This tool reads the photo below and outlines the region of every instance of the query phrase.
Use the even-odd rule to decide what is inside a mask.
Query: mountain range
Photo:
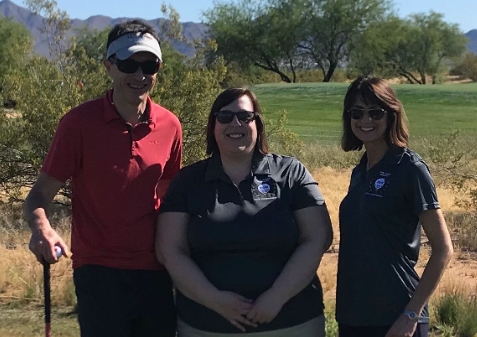
[[[45,56],[49,55],[48,43],[45,37],[40,33],[40,29],[43,25],[43,18],[31,12],[26,8],[19,6],[8,0],[0,1],[0,17],[9,17],[25,26],[31,33],[35,41],[34,48],[37,53]],[[104,30],[104,28],[113,26],[118,23],[131,19],[126,17],[116,18],[112,18],[100,15],[96,15],[85,20],[75,19],[70,20],[72,29],[69,33],[71,35],[75,34],[76,29],[86,26],[90,29]],[[183,34],[186,41],[204,38],[207,32],[207,26],[201,23],[187,22],[182,22]],[[184,42],[171,41],[175,49],[187,56],[192,56],[194,53],[194,48]],[[475,54],[477,54],[477,29],[474,29],[464,34],[469,38],[468,49]],[[156,19],[146,21],[153,26],[157,31],[161,31],[161,24],[164,19]],[[156,10],[160,12],[160,4]]]
[[[25,26],[30,32],[34,39],[34,49],[39,55],[49,56],[49,47],[46,37],[39,31],[43,26],[43,18],[35,14],[23,7],[17,5],[11,1],[4,0],[0,2],[0,17],[7,17]],[[67,35],[69,36],[74,35],[77,29],[86,26],[90,29],[97,30],[102,30],[107,27],[111,27],[118,23],[126,21],[133,18],[124,17],[118,18],[112,18],[100,15],[96,15],[85,20],[75,19],[71,19],[71,30]],[[207,26],[201,23],[187,22],[182,22],[182,32],[186,41],[192,41],[196,39],[201,39],[206,36]],[[171,41],[175,49],[187,56],[192,56],[194,53],[194,48],[189,45],[185,42]],[[145,20],[159,32],[161,31],[161,25],[165,19]],[[160,3],[157,8],[157,12],[160,12]]]

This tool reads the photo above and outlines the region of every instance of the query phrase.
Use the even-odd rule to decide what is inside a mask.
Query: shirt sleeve
[[[82,142],[79,119],[76,115],[70,112],[63,116],[58,125],[52,140],[49,150],[41,168],[41,172],[45,173],[50,176],[62,182],[66,182],[70,178],[77,174],[81,168],[82,156]]]
[[[437,196],[435,185],[430,173],[428,166],[421,160],[416,162],[412,165],[410,181],[411,181],[412,194],[412,205],[414,213],[418,215],[424,211],[434,209],[440,208]]]
[[[188,213],[187,196],[187,184],[183,178],[181,170],[171,181],[166,193],[162,200],[159,210],[159,213],[172,212],[179,212]]]
[[[294,161],[290,168],[290,176],[291,188],[293,196],[291,206],[292,212],[301,209],[318,205],[324,205],[325,201],[316,181],[314,179],[310,173],[300,161],[294,159]]]

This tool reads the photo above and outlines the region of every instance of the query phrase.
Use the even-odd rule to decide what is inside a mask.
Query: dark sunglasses
[[[352,108],[348,110],[349,114],[352,119],[359,120],[363,118],[365,112],[367,111],[370,118],[374,120],[380,120],[384,117],[387,112],[386,110],[380,108],[365,110],[367,109]]]
[[[120,60],[115,57],[110,58],[111,63],[115,64],[120,72],[130,74],[136,73],[139,68],[141,68],[142,72],[147,75],[152,75],[157,73],[161,67],[161,63],[157,61],[149,60],[142,62],[138,62],[131,59]]]
[[[242,123],[249,123],[255,119],[258,115],[258,113],[257,112],[247,111],[240,111],[236,112],[227,110],[222,110],[224,111],[219,111],[214,113],[215,116],[218,122],[222,124],[227,124],[232,122],[235,116],[237,116],[237,119]]]

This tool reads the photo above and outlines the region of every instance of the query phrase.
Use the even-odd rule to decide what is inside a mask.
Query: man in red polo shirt
[[[65,256],[69,255],[69,248],[51,226],[47,216],[47,208],[63,184],[71,178],[72,198],[72,227],[71,248],[74,271],[73,275],[78,303],[78,317],[82,337],[175,336],[175,312],[170,277],[156,259],[154,252],[154,229],[159,203],[172,178],[180,169],[182,145],[181,127],[177,117],[169,111],[151,101],[149,93],[155,83],[157,73],[162,63],[162,55],[158,38],[152,27],[138,19],[115,25],[108,36],[105,68],[113,81],[112,88],[102,97],[85,103],[69,111],[60,121],[38,179],[27,197],[24,208],[25,217],[32,231],[30,249],[39,261],[55,262],[54,245],[61,247]]]

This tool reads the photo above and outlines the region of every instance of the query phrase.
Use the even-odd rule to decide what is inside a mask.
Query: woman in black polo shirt
[[[453,253],[452,243],[437,198],[435,187],[428,168],[419,155],[408,148],[408,132],[405,113],[402,105],[389,85],[381,79],[373,77],[360,77],[351,84],[344,99],[342,147],[344,151],[362,150],[363,145],[366,151],[360,162],[353,170],[347,196],[342,201],[339,212],[340,228],[336,314],[340,337],[362,337],[427,336],[429,317],[427,303]],[[432,248],[432,253],[421,279],[414,268],[418,259],[421,233],[421,224]]]
[[[178,333],[180,337],[240,336],[250,334],[257,337],[324,336],[324,323],[322,290],[316,272],[323,254],[331,244],[332,236],[331,222],[321,193],[317,184],[303,165],[295,158],[268,153],[263,120],[256,97],[249,89],[234,88],[223,91],[215,101],[209,115],[207,129],[207,152],[210,157],[182,169],[173,180],[161,204],[158,225],[156,247],[158,259],[166,266],[176,286],[176,301],[178,313]]]

